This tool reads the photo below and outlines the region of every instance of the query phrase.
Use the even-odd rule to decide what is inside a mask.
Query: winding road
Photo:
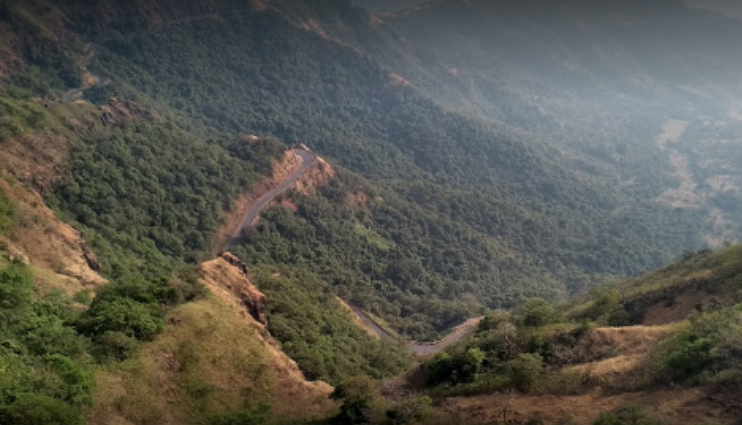
[[[90,52],[82,61],[80,65],[85,72],[88,72],[94,81],[94,84],[88,85],[84,82],[82,86],[68,91],[63,95],[63,103],[68,104],[81,97],[84,92],[95,87],[102,87],[108,85],[111,81],[111,80],[89,72],[87,68],[97,52],[95,46],[90,46]]]
[[[257,199],[246,213],[242,222],[228,243],[229,248],[233,247],[244,241],[243,229],[253,226],[262,210],[273,200],[278,196],[292,187],[296,182],[307,170],[310,166],[316,162],[317,156],[313,153],[303,149],[296,148],[292,151],[296,153],[302,162],[301,166],[285,179],[277,186]]]
[[[443,338],[437,341],[428,343],[412,342],[408,343],[408,350],[415,355],[426,356],[435,354],[455,344],[473,332],[484,317],[480,317],[472,318],[453,328],[451,332]],[[380,338],[386,338],[393,339],[395,338],[382,328],[369,316],[361,309],[354,306],[349,306],[356,315],[365,328]]]
[[[228,249],[244,242],[243,230],[253,226],[258,218],[261,211],[265,209],[274,199],[291,188],[296,182],[317,160],[316,154],[301,148],[296,148],[292,150],[301,160],[301,165],[277,186],[257,199],[250,207],[228,244]],[[410,342],[408,346],[409,351],[414,354],[424,356],[435,354],[456,343],[466,336],[472,333],[483,317],[476,317],[468,320],[457,326],[445,337],[437,341],[428,343]],[[349,306],[365,328],[380,338],[396,339],[389,334],[361,309],[354,306]]]

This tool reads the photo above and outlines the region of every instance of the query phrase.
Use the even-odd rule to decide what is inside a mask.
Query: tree
[[[154,314],[151,307],[142,303],[126,298],[118,298],[94,303],[89,312],[89,330],[96,335],[102,335],[109,331],[122,333],[128,336],[143,340],[150,339],[160,332],[164,325],[162,319]]]
[[[558,322],[560,318],[558,313],[552,304],[545,300],[540,298],[534,298],[526,301],[520,309],[520,315],[522,316],[523,324],[527,326],[539,327]]]
[[[540,355],[536,354],[521,354],[507,364],[508,373],[512,384],[520,391],[526,392],[530,390],[543,373],[543,361]]]
[[[8,424],[37,425],[82,425],[83,422],[79,410],[63,402],[41,394],[31,393],[27,393],[18,395],[13,403],[7,406],[0,407],[0,423]]]
[[[3,326],[15,323],[30,312],[34,292],[30,275],[24,266],[18,264],[14,264],[4,270],[0,271],[0,322]]]
[[[475,381],[484,359],[486,355],[478,348],[472,348],[464,352],[452,356],[444,352],[438,353],[429,367],[432,383],[437,383],[448,382],[453,384],[471,382]]]
[[[389,420],[391,425],[400,425],[413,424],[425,420],[431,413],[432,399],[426,395],[422,397],[415,397],[409,398],[395,405],[387,411],[386,415]]]
[[[348,425],[370,423],[375,416],[378,405],[377,390],[377,384],[373,379],[367,376],[359,376],[345,381],[336,387],[335,391],[329,396],[334,400],[339,400],[343,402],[338,415],[335,419],[338,424]]]

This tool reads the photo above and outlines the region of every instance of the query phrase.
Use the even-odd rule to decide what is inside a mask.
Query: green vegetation
[[[712,384],[731,388],[738,387],[742,381],[742,366],[738,354],[742,348],[742,306],[738,306],[700,314],[691,317],[689,326],[667,340],[658,348],[656,358],[662,360],[662,368],[658,375],[660,379],[678,382]]]
[[[425,420],[431,413],[432,400],[425,396],[420,397],[410,396],[394,399],[390,399],[389,395],[383,394],[377,382],[365,376],[361,376],[343,382],[337,386],[331,397],[342,402],[339,414],[330,421],[339,425],[359,425],[363,424],[394,425],[411,425]]]
[[[0,189],[0,234],[7,232],[13,225],[15,221],[16,217],[16,209],[15,205],[8,197],[2,189]]]
[[[663,418],[648,414],[645,409],[640,406],[634,405],[627,405],[614,412],[610,412],[602,413],[593,423],[593,425],[660,425],[666,423]]]
[[[5,96],[0,89],[0,143],[9,138],[19,136],[30,131],[39,130],[43,129],[46,124],[46,114],[39,105],[26,101],[21,101]]]
[[[282,350],[298,363],[308,379],[337,383],[352,376],[369,375],[375,378],[389,377],[402,373],[409,365],[411,359],[404,346],[392,341],[374,339],[349,319],[349,313],[342,308],[335,299],[330,286],[317,276],[301,269],[283,266],[278,268],[261,268],[252,270],[261,289],[269,299],[269,329],[272,335],[282,342]]]
[[[426,361],[415,376],[425,382],[425,393],[435,398],[484,394],[513,390],[523,393],[564,395],[585,394],[595,387],[618,392],[656,389],[668,385],[699,386],[715,396],[716,400],[734,410],[742,378],[742,363],[739,356],[742,338],[742,246],[734,246],[718,252],[704,251],[688,254],[662,269],[636,279],[592,290],[589,296],[556,306],[539,299],[529,300],[511,312],[494,312],[487,315],[471,337]],[[617,411],[602,414],[595,424],[664,423],[635,406],[628,406]],[[662,326],[612,327],[641,323],[649,311],[666,310],[673,313],[674,302],[692,293],[697,306],[688,306],[666,319],[670,324]],[[633,357],[637,362],[624,369],[621,362]]]
[[[206,424],[258,423],[269,417],[248,391],[271,390],[258,369],[264,365],[255,347],[225,352],[232,357],[220,364],[217,345],[229,345],[192,320],[190,333],[167,336],[167,321],[189,311],[215,327],[218,307],[201,307],[203,293],[193,266],[205,258],[225,210],[260,177],[270,173],[271,162],[290,144],[302,140],[332,162],[340,175],[313,196],[292,195],[297,213],[278,207],[265,212],[237,251],[269,298],[270,330],[309,377],[336,383],[354,375],[387,376],[401,372],[410,361],[400,346],[374,340],[348,321],[335,293],[380,317],[403,335],[424,340],[484,309],[519,307],[511,314],[489,314],[473,337],[425,364],[429,392],[434,397],[510,390],[572,394],[588,386],[564,366],[611,357],[616,347],[594,346],[589,338],[592,326],[639,324],[660,299],[672,303],[683,290],[701,288],[714,298],[686,326],[658,347],[650,379],[733,386],[739,382],[739,286],[738,249],[720,254],[698,253],[655,274],[614,289],[595,289],[583,303],[557,308],[548,302],[580,291],[609,275],[636,275],[699,243],[704,211],[673,209],[651,202],[667,186],[669,166],[647,141],[668,113],[622,101],[615,111],[603,107],[591,118],[580,117],[603,96],[575,105],[515,89],[518,78],[483,89],[500,65],[486,62],[487,76],[452,82],[454,72],[410,45],[346,1],[273,0],[264,11],[244,2],[179,3],[177,12],[158,2],[151,8],[137,1],[123,19],[116,19],[128,2],[112,1],[99,8],[88,1],[37,2],[12,1],[0,4],[0,20],[16,33],[29,67],[0,88],[0,142],[50,128],[44,104],[79,84],[82,39],[100,42],[90,69],[112,79],[112,84],[85,92],[89,101],[104,103],[114,96],[135,101],[148,112],[107,127],[69,122],[71,152],[49,201],[61,216],[78,226],[102,260],[103,274],[113,282],[93,297],[79,295],[80,307],[56,293],[37,300],[26,271],[15,263],[2,272],[0,369],[21,372],[0,378],[1,421],[75,423],[92,394],[91,368],[108,377],[123,376],[132,396],[121,401],[135,422],[151,422],[163,408],[153,396],[163,389],[147,379],[163,371],[145,357],[159,354],[177,359],[171,378],[182,390],[190,413]],[[343,402],[337,422],[413,423],[426,418],[431,402],[426,396],[390,401],[370,378],[357,378],[339,385],[334,397]],[[203,380],[204,369],[217,375],[216,367],[243,372],[247,384],[229,404],[219,404],[218,381]],[[13,204],[0,192],[0,232],[7,232],[15,220]],[[739,200],[727,193],[713,197],[713,205],[735,212]],[[602,418],[603,424],[643,421],[632,412]],[[545,80],[559,78],[560,67],[539,66]],[[571,84],[592,72],[580,68],[565,80]],[[248,144],[239,134],[273,135]],[[484,101],[467,109],[461,102],[481,95]],[[353,206],[347,200],[360,192],[368,202]],[[697,152],[694,164],[710,160]],[[551,54],[543,56],[546,66],[555,63]]]
[[[424,90],[389,86],[389,72],[372,56],[361,55],[341,43],[332,43],[297,26],[303,11],[321,21],[326,31],[391,61],[404,53],[417,58],[417,52],[393,45],[390,33],[367,28],[368,16],[342,2],[323,2],[311,7],[299,2],[281,1],[262,12],[239,8],[217,20],[207,17],[145,33],[123,27],[110,35],[91,66],[111,77],[114,83],[89,94],[96,102],[115,95],[135,99],[153,99],[193,121],[217,128],[276,136],[289,143],[300,140],[327,157],[369,180],[366,184],[386,201],[372,212],[370,220],[343,227],[343,232],[364,237],[354,241],[306,241],[317,252],[357,252],[360,246],[399,256],[402,270],[429,269],[415,282],[386,283],[387,278],[366,282],[353,293],[384,291],[384,304],[377,312],[405,334],[425,339],[471,311],[463,296],[468,293],[490,307],[510,307],[532,296],[558,298],[587,286],[596,274],[635,274],[666,262],[674,252],[697,243],[694,233],[671,229],[688,229],[694,214],[639,202],[603,183],[578,178],[558,161],[559,154],[546,144],[512,128],[452,112],[434,102]],[[296,241],[278,233],[260,243],[266,251],[276,252],[269,262],[306,262],[306,251],[286,258],[286,251]],[[328,280],[338,281],[337,269],[350,276],[357,274],[357,265],[341,256],[316,271]],[[417,318],[393,321],[405,305],[446,304],[444,318],[425,307]],[[348,19],[345,32],[323,15]],[[326,209],[307,208],[305,215],[327,213]],[[340,226],[329,217],[328,227],[339,234]],[[314,227],[326,217],[310,217]],[[451,281],[464,291],[448,290]],[[336,205],[342,198],[328,197]]]
[[[452,356],[444,352],[438,354],[430,364],[430,379],[432,383],[436,383],[447,382],[452,384],[472,382],[476,379],[485,356],[483,352],[477,348],[471,348],[465,352],[459,353]]]
[[[90,374],[91,348],[90,341],[78,333],[69,323],[74,320],[76,314],[71,302],[61,294],[52,293],[41,299],[36,299],[30,273],[23,265],[13,264],[0,271],[0,369],[4,371],[0,379],[0,423],[77,425],[82,423],[81,409],[91,403],[94,384]]]
[[[169,324],[156,340],[148,343],[122,362],[108,362],[96,367],[97,391],[94,405],[90,412],[90,424],[108,424],[115,420],[141,424],[158,424],[165,417],[172,417],[184,423],[203,424],[264,424],[277,415],[271,406],[288,403],[286,399],[280,399],[281,394],[291,394],[292,402],[298,404],[310,402],[297,397],[305,396],[301,387],[281,370],[275,371],[276,361],[252,330],[246,329],[244,320],[216,297],[208,297],[172,308],[166,316]],[[173,399],[162,395],[177,391],[178,397],[175,402],[179,409],[173,409]]]
[[[210,249],[211,237],[219,225],[222,211],[230,208],[233,200],[261,175],[270,171],[270,160],[281,152],[281,146],[272,139],[249,145],[236,139],[221,142],[209,142],[170,123],[144,123],[118,129],[103,137],[85,139],[72,147],[68,178],[60,184],[53,200],[56,206],[88,229],[91,243],[103,255],[105,273],[116,280],[131,274],[152,278],[167,277],[170,268],[178,261],[194,262]]]
[[[539,308],[524,308],[512,314],[504,313],[491,313],[486,316],[473,336],[446,350],[421,367],[427,372],[427,383],[429,394],[438,397],[473,395],[513,389],[526,393],[552,393],[566,395],[581,391],[583,384],[579,377],[562,371],[565,366],[603,359],[612,356],[612,347],[591,344],[588,329],[571,323],[544,322],[538,325],[532,324],[534,312],[548,310],[543,300],[527,300],[526,305]],[[548,317],[554,317],[550,311]]]

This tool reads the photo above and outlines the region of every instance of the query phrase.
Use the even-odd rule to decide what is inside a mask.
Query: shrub
[[[139,342],[136,339],[121,332],[108,331],[98,338],[97,351],[98,357],[109,357],[116,360],[124,360],[132,355],[139,346]]]
[[[601,414],[593,423],[593,425],[658,425],[663,423],[660,419],[649,416],[641,406],[633,405],[626,405],[614,413],[613,412]]]
[[[0,408],[0,423],[9,424],[38,425],[82,425],[82,420],[79,409],[71,406],[63,402],[41,394],[31,393],[18,395],[13,403]]]
[[[391,425],[404,425],[417,423],[424,420],[429,417],[432,412],[432,399],[427,396],[415,397],[409,398],[395,405],[385,413]]]
[[[34,292],[31,277],[26,267],[18,264],[13,264],[4,270],[0,271],[0,323],[8,325],[18,321],[31,312],[32,299]]]
[[[433,384],[447,382],[454,384],[472,382],[475,380],[485,357],[484,353],[479,348],[472,348],[463,353],[452,356],[444,352],[438,354],[430,364],[429,369],[431,373],[431,381]]]
[[[94,384],[92,377],[78,364],[71,359],[61,355],[57,354],[46,356],[44,360],[48,367],[60,377],[62,385],[58,392],[59,398],[73,405],[91,404]]]
[[[339,413],[335,419],[336,423],[346,425],[370,423],[375,416],[378,405],[377,388],[376,382],[371,378],[366,376],[362,376],[347,380],[338,385],[330,397],[335,400],[339,400],[343,402]]]
[[[507,363],[507,369],[512,385],[520,391],[527,392],[533,387],[542,375],[544,370],[543,361],[540,355],[536,354],[520,354],[513,360]]]
[[[149,340],[161,331],[164,326],[163,319],[153,311],[153,307],[127,298],[119,298],[94,303],[88,313],[86,328],[93,335],[102,335],[108,332],[119,332],[139,340]]]
[[[212,417],[208,422],[208,425],[259,425],[264,424],[266,419],[265,414],[261,413],[239,412],[235,412],[233,413],[227,413]]]
[[[16,212],[16,207],[14,203],[10,200],[2,189],[0,189],[0,234],[4,233],[10,229],[15,222]]]
[[[675,337],[676,348],[665,360],[664,365],[674,372],[675,378],[680,379],[686,379],[694,376],[702,372],[713,363],[713,358],[711,353],[712,345],[708,339],[697,336],[687,332],[684,332]]]
[[[552,304],[545,300],[537,298],[527,300],[519,310],[520,315],[522,319],[523,324],[527,326],[537,327],[555,323],[560,320],[560,316]]]

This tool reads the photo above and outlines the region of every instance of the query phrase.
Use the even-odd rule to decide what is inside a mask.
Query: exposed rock
[[[335,178],[337,174],[330,164],[320,157],[318,157],[316,162],[310,167],[294,185],[294,189],[299,192],[306,195],[314,193],[316,189],[325,185],[328,184],[331,179]]]
[[[30,265],[30,260],[28,256],[24,252],[12,245],[7,245],[7,257],[9,261],[14,262],[18,262],[25,265]]]
[[[268,323],[266,304],[266,297],[250,281],[247,275],[247,267],[231,253],[223,253],[221,257],[201,265],[202,283],[218,296],[226,301],[233,303],[237,301],[243,312],[247,314],[257,322],[264,326]]]
[[[94,271],[100,273],[102,269],[102,265],[97,257],[93,251],[88,247],[87,243],[81,240],[82,245],[81,248],[83,252],[83,256],[89,267]]]
[[[43,199],[38,192],[19,185],[11,186],[0,178],[0,188],[17,203],[18,222],[7,236],[8,251],[16,260],[46,271],[35,275],[36,287],[42,294],[56,289],[72,295],[84,289],[108,283],[98,272],[102,266],[95,255],[86,244],[78,230],[58,219],[53,211],[46,206]]]
[[[257,135],[251,134],[246,136],[245,136],[243,140],[249,145],[251,145],[258,142],[260,139]]]
[[[107,105],[100,106],[101,115],[100,119],[104,125],[111,127],[122,123],[154,120],[156,117],[153,113],[142,108],[134,102],[126,100],[122,100],[117,98],[112,98]]]
[[[247,278],[248,271],[247,266],[231,253],[229,252],[225,252],[220,256],[231,265],[235,267]]]

